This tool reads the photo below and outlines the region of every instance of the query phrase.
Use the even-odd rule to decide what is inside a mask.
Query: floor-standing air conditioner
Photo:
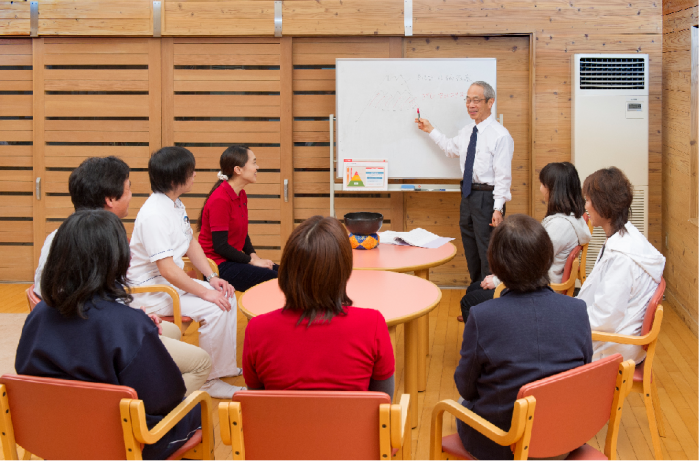
[[[601,168],[616,166],[624,172],[634,186],[634,195],[630,220],[648,238],[648,136],[649,70],[647,54],[574,54],[572,64],[572,161],[578,170],[582,183],[587,176]],[[587,257],[587,273],[589,273],[605,240],[605,236],[601,228],[595,228]]]

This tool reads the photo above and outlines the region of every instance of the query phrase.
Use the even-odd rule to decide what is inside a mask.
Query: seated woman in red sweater
[[[292,232],[283,252],[279,275],[279,285],[286,298],[285,306],[278,310],[252,318],[246,328],[243,356],[244,378],[249,389],[286,390],[307,390],[382,391],[393,397],[394,385],[394,357],[387,325],[381,313],[373,309],[351,307],[352,301],[346,293],[346,285],[352,271],[352,251],[347,234],[336,218],[315,216],[305,221]]]
[[[257,172],[258,168],[255,154],[246,146],[234,145],[227,148],[220,157],[220,166],[221,170],[218,174],[219,179],[210,192],[205,202],[199,218],[199,242],[206,255],[218,265],[220,278],[230,283],[237,291],[245,291],[255,285],[277,277],[278,266],[271,261],[258,257],[248,234],[248,201],[244,186],[257,182]]]

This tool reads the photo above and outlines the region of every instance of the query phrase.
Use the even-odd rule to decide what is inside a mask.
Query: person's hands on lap
[[[418,128],[423,131],[427,133],[430,133],[434,128],[427,119],[421,118],[416,118],[415,121],[418,125]]]
[[[480,286],[485,290],[492,289],[496,289],[495,284],[493,280],[494,275],[489,275],[485,277]]]
[[[235,288],[228,282],[216,276],[211,279],[209,283],[213,287],[218,291],[222,292],[226,298],[230,298],[235,296]]]
[[[274,263],[273,261],[265,259],[261,259],[256,253],[251,253],[250,255],[252,260],[248,263],[250,264],[259,267],[261,267],[269,269],[273,269]]]
[[[492,221],[489,225],[492,227],[497,227],[502,221],[503,223],[503,217],[500,211],[496,210],[494,210],[492,217]]]
[[[218,277],[211,278],[210,285],[216,289],[214,290],[208,290],[201,299],[214,303],[223,311],[230,311],[231,307],[230,303],[227,299],[235,295],[235,291],[231,285]]]

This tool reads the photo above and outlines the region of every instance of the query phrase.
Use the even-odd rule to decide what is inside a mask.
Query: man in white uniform
[[[128,165],[116,156],[103,157],[94,157],[86,159],[69,175],[69,190],[72,202],[76,210],[93,209],[104,209],[112,212],[121,219],[128,215],[128,208],[132,196]],[[160,339],[180,370],[186,387],[186,396],[201,388],[209,375],[212,365],[210,356],[200,348],[180,341],[181,333],[177,326],[169,322],[162,322],[155,314],[150,315],[159,328]],[[35,273],[35,293],[41,297],[41,281],[43,270],[49,255],[52,243],[57,231],[53,231],[46,239],[41,251],[39,263]]]
[[[179,292],[182,314],[199,322],[199,345],[212,356],[213,367],[208,380],[201,388],[216,398],[226,399],[242,388],[230,385],[219,378],[241,375],[236,360],[236,342],[237,304],[233,287],[212,273],[206,256],[193,234],[185,207],[179,197],[191,190],[195,175],[195,158],[189,150],[181,147],[164,147],[152,155],[148,165],[150,183],[153,193],[146,201],[137,215],[130,244],[132,260],[127,274],[134,286],[161,284],[173,286]],[[163,293],[134,295],[134,303],[145,306],[147,312],[162,315],[172,315],[173,309],[170,298]],[[204,274],[210,274],[205,282],[191,278],[183,271],[184,263],[182,259],[187,254],[193,265]]]
[[[431,139],[444,151],[447,156],[459,158],[463,179],[461,183],[460,228],[471,281],[470,291],[474,289],[482,289],[480,285],[484,278],[491,273],[488,263],[487,252],[492,230],[502,222],[505,211],[505,203],[511,200],[511,165],[514,149],[514,142],[507,129],[497,122],[491,115],[491,109],[495,101],[495,91],[487,82],[477,81],[472,84],[467,92],[466,105],[469,115],[473,121],[466,126],[453,138],[449,138],[432,126],[427,119],[416,119],[419,129],[430,134]]]

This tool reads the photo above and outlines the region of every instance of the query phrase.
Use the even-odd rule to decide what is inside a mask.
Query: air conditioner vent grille
[[[580,59],[580,89],[593,89],[597,90],[606,89],[612,90],[619,89],[645,89],[645,63],[643,58],[621,58],[589,57]]]

